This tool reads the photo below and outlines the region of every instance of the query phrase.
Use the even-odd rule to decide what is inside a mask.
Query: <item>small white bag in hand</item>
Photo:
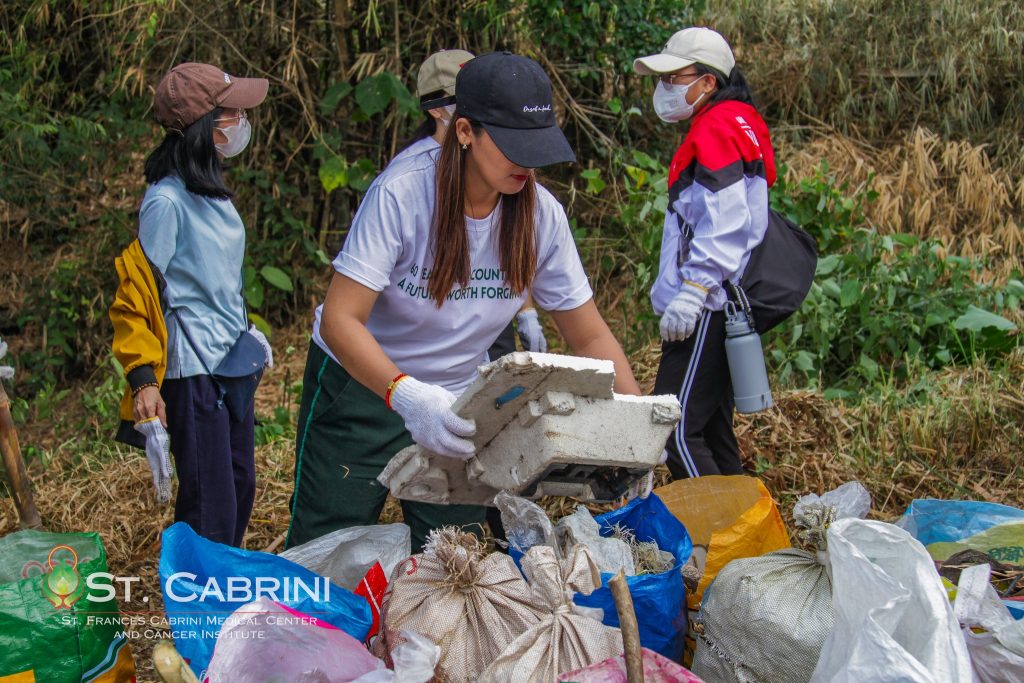
[[[169,436],[158,418],[152,418],[134,425],[135,430],[144,435],[146,440],[145,452],[147,460],[151,470],[157,503],[166,504],[171,500],[171,489],[172,471],[170,461],[170,445]]]
[[[272,347],[264,334],[253,325],[252,324],[247,332],[251,335],[263,346],[266,356],[266,367],[273,368],[274,364]]]
[[[404,376],[394,383],[390,392],[389,404],[402,418],[414,441],[431,452],[449,457],[466,460],[475,454],[475,445],[466,438],[475,434],[475,422],[458,417],[450,408],[457,398],[453,393],[439,386],[421,382],[410,376]]]
[[[532,352],[536,352],[547,353],[547,344],[542,325],[540,323],[536,309],[530,308],[517,313],[516,319],[518,334],[525,350]]]

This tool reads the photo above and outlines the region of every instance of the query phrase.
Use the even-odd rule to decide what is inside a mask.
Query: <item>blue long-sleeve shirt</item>
[[[245,247],[245,228],[230,199],[218,200],[191,193],[177,176],[169,176],[149,186],[140,209],[139,240],[147,257],[166,282],[163,293],[168,334],[168,357],[166,378],[182,378],[207,373],[181,331],[171,309],[176,310],[211,371],[215,369],[248,325],[244,314],[241,271]]]

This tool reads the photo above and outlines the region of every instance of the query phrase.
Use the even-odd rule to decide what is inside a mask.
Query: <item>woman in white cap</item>
[[[667,462],[674,478],[742,473],[738,445],[733,430],[733,394],[725,350],[724,306],[731,290],[726,283],[738,284],[754,248],[763,240],[769,219],[768,191],[777,174],[767,125],[754,106],[752,94],[725,38],[709,28],[688,28],[673,34],[663,52],[634,60],[636,72],[659,77],[653,97],[654,110],[665,123],[692,122],[670,165],[668,182],[669,202],[663,233],[659,272],[650,294],[654,310],[661,318],[662,356],[653,393],[673,393],[679,396],[683,417],[667,444]]]
[[[153,113],[166,132],[163,141],[145,160],[145,178],[149,184],[140,208],[138,237],[116,261],[120,284],[109,313],[115,329],[113,350],[124,369],[129,387],[122,402],[119,440],[146,448],[160,501],[170,497],[170,470],[163,447],[169,442],[179,481],[174,520],[187,522],[199,535],[225,544],[241,545],[255,496],[253,395],[264,365],[271,362],[270,347],[261,334],[250,328],[243,298],[242,268],[246,231],[224,178],[222,160],[238,155],[248,146],[251,132],[246,110],[261,103],[267,95],[268,80],[235,77],[210,64],[186,63],[172,68],[156,87]]]
[[[376,523],[388,491],[375,480],[393,455],[414,441],[436,454],[461,459],[472,457],[475,425],[452,412],[451,403],[473,380],[489,346],[519,307],[528,289],[551,316],[575,354],[614,361],[618,393],[640,393],[623,352],[597,310],[561,204],[534,179],[534,168],[576,159],[555,120],[549,79],[535,61],[506,52],[475,57],[459,71],[456,87],[457,108],[435,161],[427,153],[388,168],[370,185],[334,265],[335,271],[309,350],[298,426],[296,473],[288,546],[300,544],[339,528]],[[421,547],[429,530],[445,524],[474,525],[484,522],[482,506],[436,505],[403,501],[404,520],[412,529],[414,549]]]

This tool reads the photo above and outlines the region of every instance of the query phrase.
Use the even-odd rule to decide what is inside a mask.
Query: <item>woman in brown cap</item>
[[[113,350],[123,367],[129,387],[122,405],[118,439],[146,449],[160,502],[170,498],[170,469],[167,450],[173,453],[179,481],[174,520],[188,522],[202,537],[240,546],[251,513],[255,490],[253,395],[264,365],[273,361],[266,339],[249,325],[242,292],[242,268],[245,246],[245,229],[223,175],[222,159],[237,155],[247,147],[252,131],[245,111],[266,99],[268,80],[234,77],[209,64],[187,63],[175,67],[159,82],[154,99],[155,119],[165,127],[166,137],[145,161],[145,177],[149,185],[140,209],[139,235],[117,261],[120,285],[110,312],[115,330]]]

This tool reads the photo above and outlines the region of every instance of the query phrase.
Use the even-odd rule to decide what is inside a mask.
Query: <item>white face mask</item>
[[[238,124],[224,128],[217,128],[226,138],[226,142],[222,143],[215,143],[216,150],[225,158],[230,158],[235,156],[242,152],[247,146],[251,137],[251,126],[247,118],[242,118]]]
[[[690,83],[683,85],[677,85],[667,84],[659,80],[653,95],[653,103],[656,114],[665,122],[676,122],[688,119],[692,116],[696,105],[706,93],[702,93],[693,104],[689,104],[686,99],[689,88],[702,79],[698,78]]]
[[[456,109],[456,104],[451,104],[449,105],[445,105],[441,108],[447,113],[447,118],[443,117],[439,119],[443,126],[446,128],[450,125],[451,121]]]

